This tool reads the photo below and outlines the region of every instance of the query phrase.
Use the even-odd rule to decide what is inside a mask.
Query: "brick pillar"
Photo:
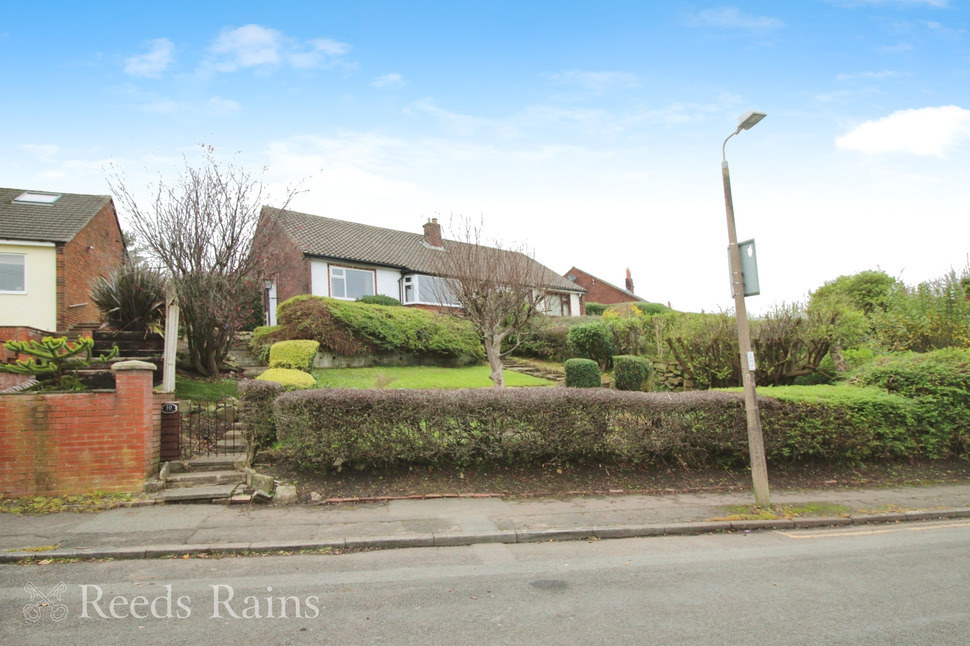
[[[130,426],[128,430],[140,445],[144,458],[144,477],[153,476],[159,468],[160,427],[154,423],[155,416],[153,390],[153,371],[157,369],[152,363],[133,360],[114,363],[112,369],[115,373],[115,378],[119,409],[125,412],[125,423]]]

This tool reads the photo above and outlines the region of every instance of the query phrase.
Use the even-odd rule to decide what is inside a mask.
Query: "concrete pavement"
[[[317,505],[157,505],[119,508],[95,513],[64,512],[42,515],[0,514],[0,563],[59,558],[150,558],[210,553],[235,553],[464,545],[492,542],[506,543],[681,534],[907,521],[970,516],[970,484],[866,489],[838,488],[772,492],[772,504],[789,506],[799,514],[778,520],[736,520],[732,506],[753,504],[753,495],[749,492],[524,499],[466,497],[398,500],[384,502]]]

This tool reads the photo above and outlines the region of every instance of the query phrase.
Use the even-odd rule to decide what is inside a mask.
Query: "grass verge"
[[[373,388],[437,389],[483,388],[493,386],[489,378],[490,370],[488,366],[474,366],[459,368],[447,368],[428,366],[414,366],[410,367],[383,367],[328,369],[319,369],[312,371],[319,387],[368,389]],[[512,387],[553,386],[555,382],[507,370],[504,373],[506,385]]]

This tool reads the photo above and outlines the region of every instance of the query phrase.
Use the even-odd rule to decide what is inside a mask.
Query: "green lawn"
[[[208,380],[200,378],[190,378],[180,375],[176,375],[176,395],[178,399],[201,400],[216,400],[225,395],[234,397],[238,396],[237,380],[231,379]]]
[[[380,367],[345,369],[319,369],[312,372],[317,381],[318,387],[345,388],[375,388],[438,389],[475,388],[491,387],[493,382],[489,379],[490,369],[487,365],[458,368],[449,368],[422,366],[408,367]],[[553,386],[554,382],[510,371],[504,371],[506,385],[514,387],[531,386]]]

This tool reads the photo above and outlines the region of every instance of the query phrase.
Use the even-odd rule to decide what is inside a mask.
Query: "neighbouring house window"
[[[353,300],[366,296],[375,295],[376,273],[372,270],[367,270],[345,267],[330,266],[330,295],[335,298]]]
[[[446,280],[438,277],[423,275],[412,275],[404,278],[404,303],[456,306],[459,304]]]
[[[0,253],[0,292],[7,293],[26,293],[25,268],[25,255],[21,254],[6,254]]]

